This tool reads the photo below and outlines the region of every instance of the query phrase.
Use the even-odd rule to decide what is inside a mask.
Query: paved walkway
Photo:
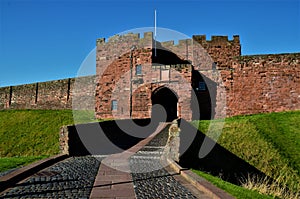
[[[19,183],[16,186],[0,196],[0,198],[89,198],[90,193],[92,189],[93,183],[98,170],[100,164],[99,160],[93,157],[89,156],[83,157],[71,157],[39,172]]]
[[[125,198],[137,198],[134,190],[134,186],[132,178],[130,164],[130,160],[131,156],[138,152],[141,149],[166,127],[166,124],[160,124],[154,133],[134,146],[120,154],[115,154],[111,155],[104,159],[102,164],[99,169],[98,173],[96,177],[93,190],[92,190],[90,198],[101,198],[105,197],[118,198],[122,197]]]
[[[198,190],[185,180],[177,173],[172,172],[171,170],[167,171],[161,163],[161,157],[163,153],[164,147],[168,139],[168,135],[167,131],[161,132],[167,125],[163,124],[150,136],[128,150],[120,154],[111,155],[103,160],[98,172],[91,195],[90,197],[94,199],[107,197],[110,198],[163,198],[209,198],[208,196]]]
[[[161,164],[160,158],[162,154],[164,146],[167,140],[167,135],[159,132],[167,125],[159,125],[159,128],[156,132],[125,152],[108,156],[95,156],[71,157],[39,172],[25,180],[17,184],[16,186],[0,196],[0,198],[121,198],[194,198],[210,198],[198,190],[189,183],[184,180],[179,174],[173,172],[167,168],[164,168]]]

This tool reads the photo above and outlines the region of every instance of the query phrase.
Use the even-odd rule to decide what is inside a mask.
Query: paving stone
[[[139,151],[130,158],[130,167],[132,172],[132,176],[134,184],[134,187],[137,198],[188,198],[196,198],[193,194],[177,181],[163,168],[160,162],[160,158],[163,152],[168,136],[167,131],[163,131],[155,137],[145,146]],[[148,170],[152,169],[152,171]]]
[[[92,186],[100,164],[99,158],[95,158],[90,156],[85,156],[83,157],[73,157],[69,158],[50,167],[32,176],[26,180],[18,184],[7,192],[1,195],[0,194],[0,198],[78,198],[80,195],[80,198],[89,198]],[[50,176],[43,176],[47,174]]]

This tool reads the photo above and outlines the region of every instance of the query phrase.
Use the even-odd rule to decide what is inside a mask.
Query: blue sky
[[[108,38],[113,35],[130,29],[154,26],[154,9],[157,9],[157,26],[172,29],[190,36],[197,34],[206,34],[209,39],[211,35],[228,35],[230,39],[234,35],[240,35],[243,55],[258,54],[300,52],[300,0],[218,0],[204,1],[198,0],[176,1],[166,0],[162,1],[136,0],[128,1],[114,0],[110,1],[98,0],[46,0],[42,1],[36,0],[0,0],[0,87],[5,86],[67,78],[76,76],[78,69],[85,58],[95,46],[96,39],[102,37]]]

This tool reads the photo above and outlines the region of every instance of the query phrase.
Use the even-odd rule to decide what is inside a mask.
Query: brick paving
[[[126,198],[136,198],[133,186],[131,174],[128,172],[121,171],[117,169],[112,168],[104,164],[101,164],[97,175],[94,184],[93,189],[91,193],[90,198],[106,198],[104,197],[119,198],[121,197]]]

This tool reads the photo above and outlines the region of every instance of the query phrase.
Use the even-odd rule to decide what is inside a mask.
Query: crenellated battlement
[[[143,37],[138,33],[129,33],[122,35],[116,35],[109,38],[107,43],[104,38],[97,39],[97,46],[98,52],[97,60],[101,60],[103,65],[105,59],[108,63],[109,61],[115,59],[121,55],[129,52],[132,46],[136,46],[138,50],[143,48],[154,49],[160,49],[171,52],[176,55],[182,60],[188,61],[193,64],[196,68],[201,67],[202,70],[205,65],[206,69],[211,68],[211,64],[202,64],[204,58],[202,57],[206,54],[210,55],[211,59],[205,61],[214,62],[218,68],[225,68],[229,66],[233,58],[241,55],[241,50],[240,39],[238,35],[233,35],[233,39],[231,40],[226,36],[211,36],[210,40],[207,39],[206,35],[195,35],[190,39],[184,39],[176,41],[175,40],[165,41],[155,41],[153,37],[153,32],[144,32]],[[194,56],[196,51],[199,56]]]
[[[106,41],[106,39],[104,38],[99,38],[96,40],[96,44],[99,45],[114,43],[130,42],[145,43],[145,41],[151,41],[153,44],[154,42],[153,32],[144,32],[143,35],[143,37],[141,37],[140,33],[129,33],[122,35],[118,35],[118,34],[111,37]],[[178,41],[176,45],[174,40],[166,41],[161,41],[163,42],[156,41],[159,47],[160,46],[173,46],[175,47],[187,45],[191,45],[192,43],[192,39],[183,39]]]
[[[207,43],[205,44],[222,44],[222,43],[227,45],[229,43],[240,44],[240,40],[239,35],[233,35],[233,39],[231,40],[228,39],[228,36],[211,36],[211,40],[207,40],[206,35],[193,35],[193,37],[192,39],[189,39],[178,40],[178,45],[177,43],[176,45],[174,40],[159,42],[164,46],[175,46],[190,45],[192,44],[192,40],[193,39],[201,44]]]
[[[205,43],[214,44],[218,44],[223,43],[223,44],[234,43],[239,44],[240,42],[239,35],[233,35],[233,39],[231,40],[228,39],[228,36],[216,36],[212,35],[210,40],[207,40],[206,35],[193,35],[193,39],[201,44]]]
[[[106,65],[120,56],[130,52],[130,50],[134,45],[138,49],[159,49],[171,52],[181,59],[193,64],[197,69],[211,69],[211,64],[203,64],[203,62],[214,62],[220,68],[225,68],[229,66],[232,59],[233,58],[241,55],[241,49],[239,35],[234,35],[232,40],[229,40],[228,36],[211,36],[210,40],[206,39],[206,35],[194,35],[192,38],[175,41],[176,40],[164,41],[155,41],[153,37],[154,36],[153,32],[144,32],[142,38],[140,33],[129,33],[122,35],[115,35],[109,38],[107,43],[104,38],[97,39],[97,60],[101,60],[101,65]],[[212,59],[206,59],[204,58],[207,53]],[[195,56],[194,57],[195,53],[199,55]]]
[[[181,39],[183,40],[178,40],[178,45],[177,43],[176,45],[174,40],[159,42],[162,46],[168,47],[173,46],[175,47],[180,46],[190,45],[192,44],[192,40],[190,39]]]
[[[141,42],[148,41],[152,41],[153,39],[153,32],[144,32],[143,35],[143,37],[140,36],[140,33],[129,33],[121,35],[119,35],[117,34],[111,37],[109,37],[107,43],[105,38],[100,38],[96,40],[96,44],[98,45],[110,43],[123,42],[133,41],[137,41],[140,40]]]
[[[240,43],[240,40],[239,35],[233,35],[233,39],[229,40],[228,36],[212,35],[210,40],[208,39],[207,39],[206,35],[193,35],[193,37],[191,38],[193,39],[189,39],[178,40],[178,45],[177,43],[176,45],[174,40],[158,42],[165,45],[175,45],[173,46],[182,45],[187,43],[191,44],[191,41],[194,40],[199,42],[202,43],[204,42],[213,44],[214,43],[222,43],[226,44],[227,42],[234,43]],[[129,33],[121,35],[115,35],[111,37],[110,36],[106,42],[106,38],[98,38],[97,40],[97,44],[101,44],[109,42],[122,41],[131,40],[129,39],[138,40],[152,40],[153,38],[153,32],[144,32],[142,38],[140,33]]]

